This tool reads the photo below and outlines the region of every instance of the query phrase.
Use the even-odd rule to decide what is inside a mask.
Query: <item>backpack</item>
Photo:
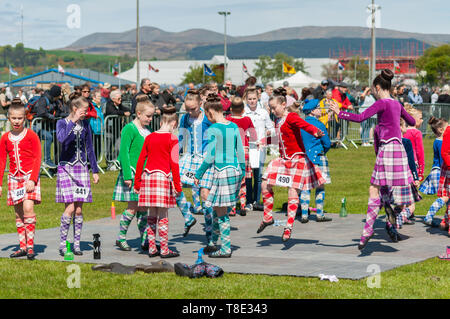
[[[27,120],[32,121],[36,113],[33,112],[34,107],[41,97],[43,97],[46,99],[47,105],[47,107],[50,103],[47,97],[43,96],[35,96],[31,98],[25,106],[26,116]]]

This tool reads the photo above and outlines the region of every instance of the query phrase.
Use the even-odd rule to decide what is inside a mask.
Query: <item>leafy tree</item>
[[[415,64],[419,72],[423,70],[427,72],[424,80],[431,84],[437,84],[442,85],[450,81],[450,45],[448,44],[437,47],[430,48],[425,51],[424,55],[417,60]]]
[[[306,69],[303,59],[296,59],[283,53],[276,53],[273,59],[269,56],[260,56],[256,64],[255,76],[260,78],[264,84],[273,80],[277,80],[282,79],[288,76],[288,74],[283,73],[283,62],[284,62],[294,67],[297,72],[300,71],[304,72],[305,74],[309,74]]]
[[[344,79],[346,77],[349,82],[355,85],[367,85],[368,83],[369,69],[369,65],[364,63],[366,61],[358,56],[354,56],[345,67],[345,69],[342,74]],[[356,76],[355,73],[355,64],[356,66]]]

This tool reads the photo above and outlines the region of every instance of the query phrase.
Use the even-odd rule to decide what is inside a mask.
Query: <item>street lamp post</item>
[[[229,15],[232,13],[225,11],[222,11],[218,12],[219,15],[223,15],[224,17],[224,84],[226,80],[227,70],[227,44],[226,25],[226,21],[227,15]]]

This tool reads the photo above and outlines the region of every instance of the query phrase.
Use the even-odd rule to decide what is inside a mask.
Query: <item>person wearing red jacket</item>
[[[34,260],[34,239],[36,220],[34,209],[34,204],[40,204],[41,200],[39,175],[41,163],[41,144],[38,136],[30,129],[24,127],[25,119],[25,109],[21,102],[16,100],[9,108],[9,120],[12,126],[12,130],[3,135],[0,140],[0,197],[2,192],[2,186],[3,176],[5,169],[7,155],[9,159],[8,189],[7,198],[7,204],[14,207],[16,214],[16,225],[19,236],[20,249],[9,256],[12,258],[26,256],[28,260]]]
[[[284,242],[290,239],[293,225],[299,203],[299,195],[301,190],[309,190],[321,186],[327,182],[322,175],[320,169],[311,162],[307,157],[301,134],[301,129],[316,137],[321,137],[324,133],[314,126],[302,119],[297,113],[289,112],[286,106],[286,90],[280,87],[274,91],[274,95],[270,98],[269,103],[272,112],[279,120],[276,126],[276,130],[279,142],[280,157],[275,159],[270,162],[263,176],[262,189],[264,208],[264,215],[263,219],[256,233],[262,232],[268,225],[272,225],[274,222],[272,215],[273,205],[274,199],[273,186],[288,187],[288,219],[282,237],[282,241]]]
[[[135,192],[139,194],[138,207],[147,207],[151,210],[148,218],[149,226],[147,229],[149,245],[149,257],[154,257],[159,255],[162,259],[180,256],[177,252],[171,251],[168,247],[168,209],[176,206],[176,198],[182,191],[179,169],[178,158],[179,145],[178,144],[178,138],[172,133],[178,127],[178,119],[175,107],[170,106],[163,109],[163,114],[161,120],[161,128],[157,131],[150,134],[146,138],[136,166],[136,171],[134,185]],[[158,251],[156,245],[156,229],[157,223],[161,250]]]
[[[352,104],[348,98],[346,94],[347,88],[347,84],[343,82],[340,82],[332,91],[332,98],[336,100],[339,104],[340,102],[341,108],[342,108],[346,110],[351,110],[353,109]]]
[[[86,98],[89,102],[89,104],[88,111],[87,111],[85,119],[89,119],[92,118],[97,119],[97,112],[92,102],[91,93],[91,89],[89,85],[90,84],[85,84],[81,86],[81,90],[82,96]]]

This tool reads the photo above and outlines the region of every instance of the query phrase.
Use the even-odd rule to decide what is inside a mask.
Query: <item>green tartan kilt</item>
[[[133,189],[134,187],[134,182],[135,174],[134,169],[131,170],[132,174],[132,184],[131,188],[128,188],[124,181],[123,174],[122,170],[120,170],[115,187],[113,196],[113,200],[116,201],[125,202],[136,201],[136,203],[139,199],[139,194],[134,193]]]

